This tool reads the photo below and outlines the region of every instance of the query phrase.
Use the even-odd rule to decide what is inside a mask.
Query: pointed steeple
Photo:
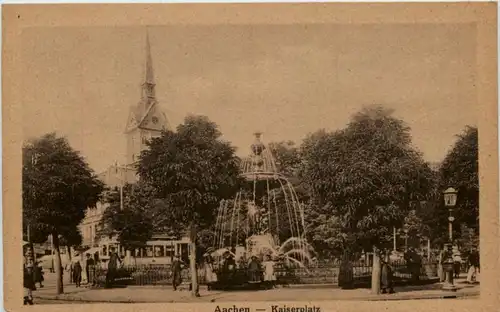
[[[153,66],[150,43],[149,38],[149,33],[147,33],[146,36],[146,52],[145,75],[145,79],[142,85],[143,92],[143,96],[146,98],[155,98],[155,84]]]

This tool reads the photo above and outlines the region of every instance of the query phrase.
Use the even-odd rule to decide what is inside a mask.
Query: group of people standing
[[[438,275],[441,282],[444,282],[446,277],[443,267],[444,262],[451,257],[453,262],[453,274],[454,278],[459,278],[464,263],[465,263],[467,275],[466,283],[475,283],[479,269],[480,264],[479,257],[479,253],[476,247],[472,247],[471,249],[464,257],[463,253],[459,250],[458,246],[454,246],[451,251],[451,252],[445,248],[440,251],[438,258]]]
[[[420,280],[420,276],[422,268],[422,258],[420,254],[412,247],[409,247],[407,251],[405,252],[404,257],[404,258],[406,262],[407,268],[411,276],[412,281],[416,282]]]
[[[81,261],[80,254],[76,253],[71,262],[67,265],[66,270],[69,274],[69,283],[74,283],[77,287],[81,287],[82,283],[84,284],[88,284],[92,283],[91,276],[92,278],[91,272],[94,269],[95,261],[89,253],[85,254],[85,258]]]
[[[264,255],[262,262],[257,256],[252,255],[249,260],[244,256],[239,257],[238,262],[235,258],[233,254],[228,251],[223,254],[221,261],[218,264],[211,255],[206,255],[205,260],[205,277],[208,285],[212,285],[218,282],[224,286],[229,286],[237,275],[237,271],[246,270],[245,279],[250,283],[265,283],[274,288],[274,282],[277,280],[275,272],[275,261],[272,260],[270,255]]]

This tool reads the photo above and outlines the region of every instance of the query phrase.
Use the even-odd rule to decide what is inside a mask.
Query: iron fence
[[[341,272],[341,265],[337,262],[332,262],[328,263],[319,263],[311,267],[306,268],[294,267],[296,268],[285,267],[277,264],[275,268],[275,274],[277,278],[277,283],[282,284],[333,284],[338,285]],[[155,265],[138,265],[124,266],[118,269],[115,279],[115,284],[140,285],[171,285],[173,275],[171,265],[167,264],[157,264]],[[371,263],[363,262],[351,262],[349,268],[354,280],[362,281],[371,279],[372,267]],[[412,278],[412,272],[416,268],[409,266],[404,260],[391,262],[394,278],[404,280]],[[90,267],[90,274],[91,283],[96,286],[104,286],[107,269],[98,266]],[[419,279],[424,280],[432,278],[437,276],[437,262],[431,262],[427,263],[422,263],[419,268]],[[204,268],[199,268],[197,272],[200,285],[206,284],[206,273]],[[190,283],[191,277],[189,268],[184,268],[181,273],[183,283]],[[244,275],[245,268],[237,269]]]

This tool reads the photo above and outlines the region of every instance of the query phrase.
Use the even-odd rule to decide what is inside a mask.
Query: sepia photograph
[[[23,27],[16,36],[17,91],[5,94],[16,102],[4,102],[4,121],[14,114],[18,115],[6,125],[17,128],[14,171],[18,204],[8,208],[19,215],[20,226],[14,234],[23,252],[5,263],[18,272],[9,287],[19,289],[24,306],[103,303],[214,303],[207,310],[218,312],[251,312],[246,302],[270,302],[261,312],[317,312],[324,301],[474,300],[480,300],[483,271],[483,214],[498,219],[497,197],[483,207],[480,156],[484,147],[491,166],[491,188],[497,193],[497,162],[496,115],[496,102],[482,102],[480,64],[496,65],[496,59],[485,61],[478,47],[481,28],[472,20],[451,22],[315,22],[299,19],[294,22],[149,23],[73,25]],[[11,14],[10,25],[29,19],[12,7],[3,14]],[[488,227],[489,243],[498,246],[497,230]],[[478,10],[496,12],[496,6],[477,5]],[[82,9],[81,16],[91,20],[92,9]],[[483,126],[489,113],[491,125]]]

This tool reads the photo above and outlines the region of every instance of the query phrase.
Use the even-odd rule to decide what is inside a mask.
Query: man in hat
[[[173,290],[176,291],[178,286],[181,284],[182,280],[181,271],[182,273],[182,263],[180,259],[179,255],[175,254],[174,257],[172,264],[172,282]]]

